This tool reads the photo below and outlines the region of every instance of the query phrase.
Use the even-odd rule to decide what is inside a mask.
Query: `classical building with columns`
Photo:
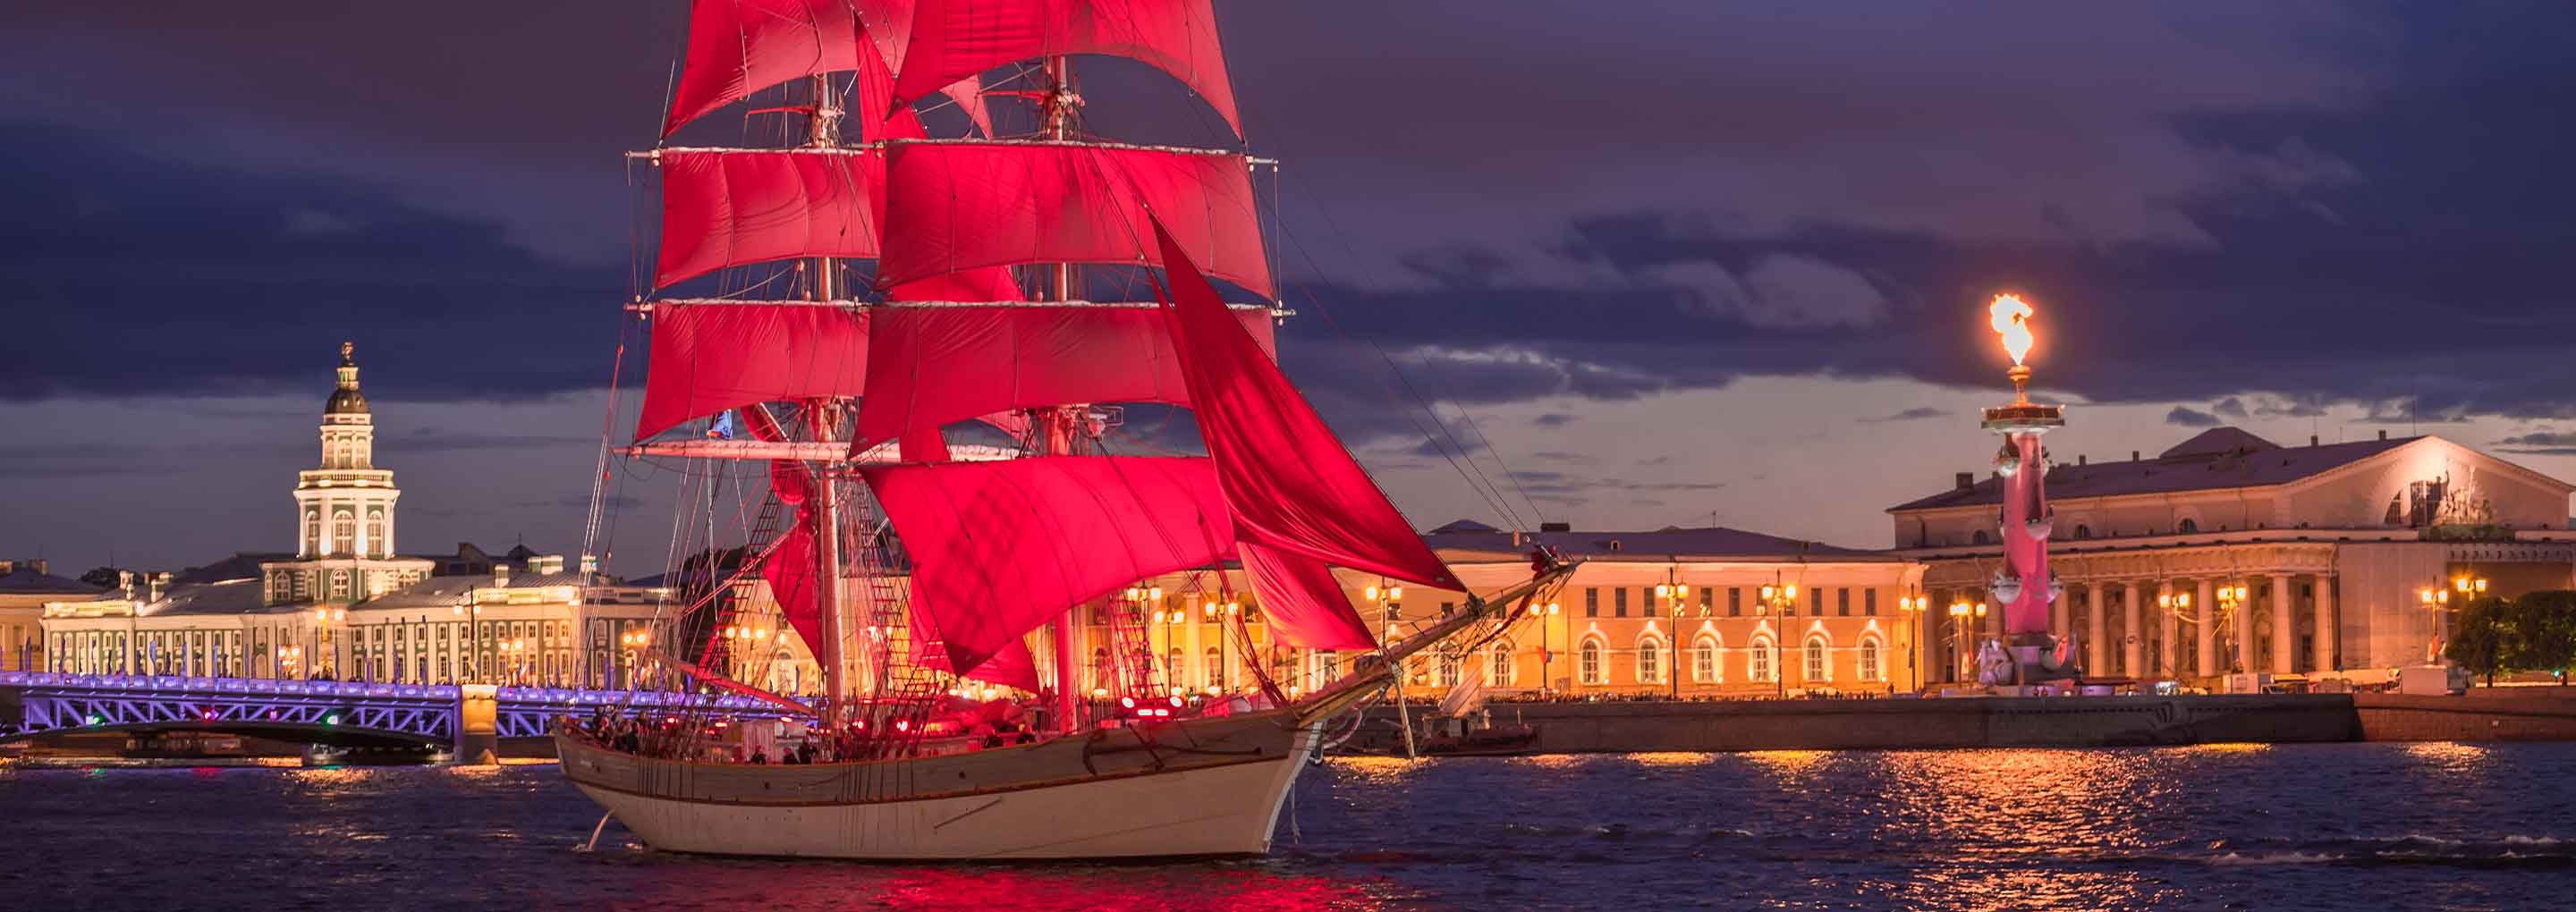
[[[2054,515],[2049,564],[2064,590],[2052,607],[2052,629],[2077,634],[2092,676],[2210,681],[2235,671],[2383,680],[2394,668],[2432,661],[2459,600],[2426,606],[2423,596],[2463,580],[2483,580],[2499,596],[2576,585],[2576,534],[2568,531],[2570,484],[2434,435],[2283,447],[2230,426],[2200,433],[2152,458],[2134,452],[2127,461],[2053,458],[2044,482]],[[1996,633],[1997,613],[1954,621],[1944,606],[1981,603],[2002,559],[1997,537],[1998,481],[1961,472],[1951,490],[1891,507],[1898,554],[1926,565],[1922,582],[1941,621],[1924,644],[1938,681],[1971,679],[1966,659],[1977,640]]]
[[[1926,614],[1911,609],[1923,566],[1887,552],[1855,550],[1722,527],[1591,533],[1551,523],[1535,534],[1506,531],[1460,521],[1426,532],[1425,539],[1465,584],[1483,593],[1528,580],[1532,549],[1543,544],[1582,564],[1548,609],[1515,618],[1503,637],[1469,651],[1463,642],[1414,657],[1402,680],[1407,695],[1435,699],[1469,677],[1496,693],[1711,697],[1912,691],[1924,682],[1919,641]],[[1086,687],[1114,687],[1112,653],[1123,641],[1113,617],[1132,609],[1144,629],[1123,647],[1143,653],[1159,681],[1181,692],[1247,689],[1257,664],[1283,686],[1314,687],[1347,671],[1357,654],[1274,649],[1260,604],[1237,568],[1227,568],[1221,584],[1212,573],[1172,574],[1138,583],[1135,606],[1115,596],[1085,609],[1077,654],[1087,656]],[[1437,622],[1464,603],[1465,595],[1337,569],[1346,597],[1392,641]],[[1041,669],[1051,668],[1048,648],[1034,650]],[[1231,591],[1231,603],[1220,603],[1214,591]]]
[[[48,593],[39,602],[42,647],[0,654],[62,672],[353,679],[403,683],[469,682],[622,685],[635,679],[644,651],[630,636],[648,625],[671,596],[667,588],[626,585],[521,545],[498,557],[461,543],[454,556],[403,555],[395,551],[395,507],[400,494],[391,471],[373,465],[374,428],[351,345],[342,344],[335,389],[321,415],[321,465],[299,472],[295,489],[297,549],[291,554],[250,552],[106,591],[91,587]]]
[[[263,597],[268,605],[315,603],[345,606],[413,584],[431,574],[430,561],[395,555],[395,508],[400,495],[391,471],[373,464],[374,427],[368,401],[361,390],[353,343],[342,343],[336,388],[327,400],[320,424],[321,461],[318,467],[301,471],[293,496],[297,509],[297,549],[294,559],[262,563]]]

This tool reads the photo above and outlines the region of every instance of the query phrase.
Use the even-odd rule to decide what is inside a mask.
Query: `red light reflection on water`
[[[1382,899],[1356,883],[1315,876],[1276,874],[1262,871],[1197,868],[1177,870],[1139,867],[1076,871],[998,868],[923,869],[901,873],[877,890],[875,900],[886,908],[908,912],[1088,912],[1095,910],[1224,909],[1239,912],[1292,912],[1296,910],[1372,910],[1385,908]]]

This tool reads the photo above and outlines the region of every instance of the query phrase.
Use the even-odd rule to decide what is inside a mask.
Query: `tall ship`
[[[696,0],[660,141],[631,157],[659,183],[658,242],[630,310],[649,335],[649,366],[633,437],[602,448],[587,553],[601,553],[617,502],[609,480],[657,471],[681,488],[669,552],[687,580],[654,628],[620,637],[637,661],[778,704],[784,741],[685,716],[565,721],[555,733],[565,775],[651,847],[682,852],[865,859],[1036,859],[1266,853],[1284,801],[1329,721],[1384,690],[1407,657],[1448,640],[1490,639],[1564,583],[1571,566],[1539,551],[1527,581],[1465,599],[1456,611],[1401,638],[1357,609],[1337,572],[1466,592],[1275,364],[1274,328],[1286,318],[1255,180],[1277,166],[1246,151],[1210,0]],[[1230,149],[1117,143],[1088,129],[1075,60],[1119,57],[1185,86],[1197,118]],[[1251,655],[1244,687],[1182,690],[1144,643],[1165,581]],[[772,632],[735,616],[756,586],[812,654],[819,682],[789,694],[733,656],[734,645]],[[744,144],[714,148],[671,141],[691,121],[741,105]],[[1128,433],[1124,409],[1141,405],[1175,416],[1157,433]],[[677,558],[740,529],[735,562]]]

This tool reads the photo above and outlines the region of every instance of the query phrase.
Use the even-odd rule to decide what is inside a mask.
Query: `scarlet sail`
[[[870,59],[860,51],[871,50],[851,0],[697,0],[692,9],[687,58],[680,74],[662,134],[667,137],[689,121],[764,88],[799,77],[837,71],[858,70]]]
[[[1240,541],[1236,549],[1276,642],[1292,647],[1333,650],[1369,650],[1378,646],[1365,621],[1358,614],[1328,566],[1305,555]]]
[[[897,284],[975,268],[1061,262],[1163,265],[1163,254],[1145,228],[1149,214],[1164,221],[1183,250],[1208,273],[1267,297],[1274,294],[1246,157],[1231,153],[1046,142],[935,141],[891,143],[885,199],[887,221],[903,228],[887,235],[879,266],[880,284]]]
[[[663,186],[663,214],[655,285],[663,287],[716,270],[754,263],[801,257],[865,258],[878,256],[884,173],[882,156],[874,150],[665,150],[659,154]]]
[[[653,313],[650,365],[644,402],[638,417],[636,439],[646,439],[684,421],[759,402],[854,396],[864,393],[867,334],[867,316],[830,305],[775,303],[663,302]]]
[[[1190,390],[1192,408],[1241,541],[1301,555],[1312,560],[1452,590],[1465,589],[1374,484],[1310,406],[1234,319],[1170,233],[1154,222],[1170,289],[1164,309]]]
[[[1146,402],[1188,404],[1187,388],[1162,315],[1154,308],[1110,305],[915,307],[897,305],[877,308],[871,318],[869,394],[861,403],[853,446],[862,448],[925,427],[933,428],[1007,410],[1090,402]],[[1272,325],[1265,307],[1232,310],[1237,321],[1267,357],[1273,346]]]
[[[960,79],[1021,60],[1069,54],[1102,54],[1138,60],[1176,77],[1208,102],[1240,136],[1241,132],[1210,0],[919,0],[911,5],[908,37],[888,56],[898,70],[891,103],[906,105]]]
[[[915,563],[909,597],[933,622],[953,668],[977,668],[1009,643],[1072,608],[1147,576],[1212,565],[1230,552],[1234,535],[1209,462],[1201,458],[1054,456],[994,462],[859,467]]]

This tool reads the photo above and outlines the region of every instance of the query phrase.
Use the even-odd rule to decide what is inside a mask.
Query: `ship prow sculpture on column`
[[[2059,635],[2049,630],[2050,608],[2064,591],[2048,567],[2047,543],[2053,531],[2053,515],[2046,502],[2044,484],[2049,465],[2041,435],[2064,424],[2061,406],[2031,402],[2027,390],[2032,372],[2025,362],[2036,339],[2028,323],[2034,308],[2014,294],[1999,295],[1989,307],[1991,325],[2014,364],[2006,373],[2016,389],[2013,403],[1984,409],[1982,426],[2005,438],[1996,456],[1995,471],[2002,485],[1999,536],[2004,545],[2002,566],[1989,583],[2002,614],[2004,638],[2000,651],[2010,661],[1980,661],[1980,682],[1989,685],[2032,685],[2081,679],[2083,673],[2072,631]]]

